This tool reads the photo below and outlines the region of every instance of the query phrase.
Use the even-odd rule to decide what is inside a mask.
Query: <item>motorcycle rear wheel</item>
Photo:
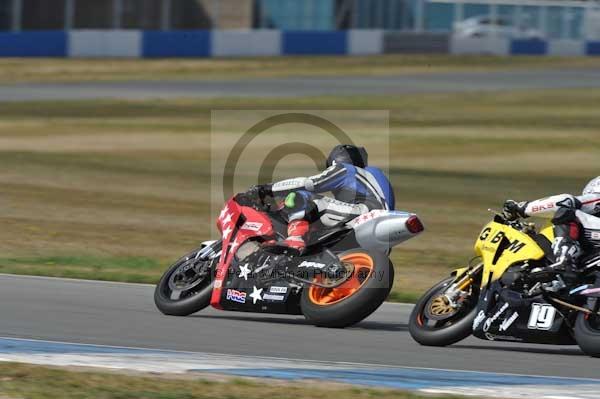
[[[211,260],[195,259],[196,255],[201,248],[193,251],[181,258],[176,262],[164,273],[155,289],[154,296],[155,305],[164,315],[181,316],[186,316],[202,310],[210,304],[213,286],[212,281],[212,270],[209,268],[204,276],[194,276],[190,271],[189,266],[202,262],[209,262]]]
[[[301,309],[306,319],[313,324],[320,327],[343,328],[357,323],[373,313],[387,298],[392,287],[394,276],[393,266],[386,254],[379,252],[372,252],[361,249],[353,249],[337,255],[341,260],[353,264],[354,268],[352,274],[344,283],[334,288],[324,288],[313,285],[303,289],[301,299]]]
[[[574,329],[574,337],[581,350],[587,355],[593,357],[600,357],[600,317],[596,316],[589,316],[580,312],[577,316]]]
[[[472,327],[477,311],[477,291],[473,294],[468,308],[462,309],[451,315],[446,319],[435,321],[433,327],[427,324],[432,321],[426,318],[426,307],[435,305],[433,301],[442,294],[447,287],[455,280],[451,277],[441,281],[424,294],[415,305],[409,319],[409,332],[413,339],[422,345],[429,346],[447,346],[463,340],[472,334]]]

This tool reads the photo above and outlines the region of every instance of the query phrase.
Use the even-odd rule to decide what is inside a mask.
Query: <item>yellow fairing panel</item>
[[[484,266],[481,284],[483,288],[490,280],[494,281],[500,278],[507,268],[516,263],[531,259],[536,260],[541,259],[545,256],[544,252],[532,238],[525,234],[509,226],[494,222],[492,222],[484,227],[475,245],[475,252],[482,258]]]
[[[549,222],[545,227],[540,230],[540,234],[545,236],[548,240],[552,242],[553,241],[555,237],[554,234],[554,230],[553,225]]]

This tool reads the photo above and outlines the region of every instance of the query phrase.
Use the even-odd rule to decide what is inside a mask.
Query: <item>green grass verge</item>
[[[499,208],[506,198],[533,199],[554,193],[578,193],[589,178],[597,175],[600,150],[600,89],[486,93],[434,94],[391,97],[383,96],[258,99],[134,101],[94,101],[9,103],[0,108],[0,271],[5,272],[126,281],[155,282],[167,265],[209,237],[220,203],[210,202],[210,110],[215,109],[356,109],[346,122],[358,133],[359,142],[368,146],[373,164],[385,163],[382,144],[371,144],[380,139],[363,110],[389,109],[391,117],[390,175],[397,192],[397,207],[417,212],[425,222],[426,232],[398,247],[392,254],[397,279],[390,299],[408,301],[472,257],[473,243],[482,226],[491,218],[487,208]],[[277,176],[295,176],[314,172],[314,166],[305,159],[294,159],[278,167]],[[251,150],[248,170],[254,170],[266,151],[259,146]],[[230,132],[245,121],[234,120],[214,137],[227,141]],[[299,126],[284,133],[293,138],[306,134]],[[251,176],[242,174],[239,185],[253,185]]]
[[[352,399],[376,398],[387,399],[441,398],[441,396],[424,396],[397,390],[373,389],[343,386],[336,384],[318,383],[290,384],[273,381],[268,382],[245,379],[230,379],[220,378],[216,381],[207,377],[188,376],[182,377],[159,375],[126,375],[113,373],[86,371],[77,371],[54,368],[11,363],[0,363],[0,398],[5,399],[52,399],[56,398],[67,399],[230,399],[238,398],[257,399],[271,398],[276,399],[305,399],[331,396]]]
[[[76,256],[54,256],[50,257],[34,257],[0,258],[0,273],[39,275],[45,276],[60,277],[141,283],[156,283],[165,264],[157,260],[143,257],[118,257]]]
[[[33,62],[27,59],[0,59],[0,82],[12,83],[21,82],[98,81],[131,80],[197,79],[233,79],[299,76],[325,76],[380,75],[410,73],[428,73],[456,71],[480,71],[519,68],[560,68],[599,67],[600,60],[590,57],[533,57],[465,56],[433,55],[403,55],[390,55],[341,57],[329,56],[306,56],[246,58],[187,59],[145,60],[109,59],[45,59]]]

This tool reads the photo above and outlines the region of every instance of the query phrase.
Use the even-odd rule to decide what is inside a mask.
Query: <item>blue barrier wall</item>
[[[600,42],[588,42],[586,46],[586,54],[589,55],[600,56]]]
[[[287,55],[318,54],[346,54],[347,50],[347,36],[346,31],[282,31],[282,54]]]
[[[142,38],[142,56],[149,58],[184,57],[207,57],[211,56],[211,31],[144,31]]]
[[[29,31],[16,33],[10,32],[0,33],[0,56],[9,57],[66,57],[68,52],[68,43],[67,33],[60,31]]]
[[[535,39],[529,39],[525,40],[511,40],[510,53],[514,55],[543,55],[547,54],[548,47],[547,42],[541,40]]]

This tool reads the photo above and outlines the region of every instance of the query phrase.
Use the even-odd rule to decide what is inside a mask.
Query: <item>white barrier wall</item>
[[[450,43],[450,50],[452,54],[480,54],[503,55],[510,55],[510,40],[503,38],[495,38],[491,37],[483,38],[469,38],[452,36]]]
[[[141,52],[142,32],[133,30],[78,30],[70,32],[68,41],[69,53],[70,57],[127,57],[138,58],[142,55]]]
[[[281,35],[279,31],[271,30],[219,30],[213,32],[211,45],[212,49],[213,56],[269,56],[281,54]]]
[[[379,54],[383,53],[383,30],[349,30],[347,35],[348,45],[348,53],[354,55],[358,55]]]
[[[548,55],[553,56],[582,56],[586,54],[586,43],[582,41],[570,40],[550,40],[548,43]]]

